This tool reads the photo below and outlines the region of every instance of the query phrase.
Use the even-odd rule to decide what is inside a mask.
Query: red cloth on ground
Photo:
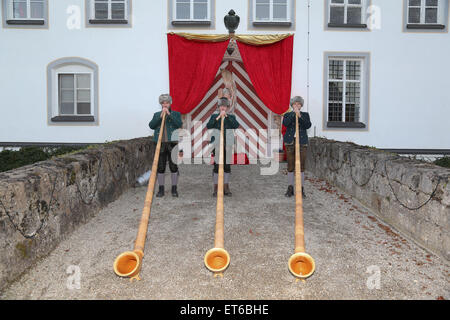
[[[230,164],[233,165],[237,165],[235,164],[242,165],[246,165],[250,164],[248,157],[246,153],[238,153],[240,154],[234,153],[233,156],[233,162]],[[214,157],[211,153],[211,157],[210,164],[213,165],[214,163]]]
[[[238,153],[240,154],[234,153],[233,164],[236,165],[247,165],[249,164],[249,160],[247,154],[245,153]]]
[[[287,161],[287,157],[286,148],[284,142],[284,138],[283,140],[283,149],[284,153],[283,157],[283,161]],[[283,124],[282,126],[282,135],[283,137],[287,129]]]

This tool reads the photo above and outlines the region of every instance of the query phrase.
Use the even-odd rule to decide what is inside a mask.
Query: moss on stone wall
[[[16,249],[17,249],[19,254],[22,258],[26,258],[29,256],[30,250],[32,244],[32,240],[30,239],[26,240],[25,240],[16,244]]]
[[[50,159],[50,158],[72,153],[75,153],[88,147],[61,147],[55,148],[33,147],[24,147],[17,151],[7,150],[0,152],[0,172],[2,172],[18,168],[23,166]]]
[[[435,164],[442,167],[450,168],[450,157],[445,157],[438,159],[434,161],[434,165]]]

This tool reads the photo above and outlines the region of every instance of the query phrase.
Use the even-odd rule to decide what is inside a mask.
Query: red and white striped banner
[[[267,148],[270,111],[258,97],[254,88],[242,63],[235,61],[224,61],[217,72],[216,77],[210,89],[200,103],[190,114],[190,130],[192,142],[192,155],[195,159],[204,157],[209,158],[212,146],[209,145],[210,137],[207,130],[206,125],[210,117],[213,113],[218,111],[217,104],[218,90],[225,87],[221,74],[221,69],[226,69],[231,72],[236,85],[236,93],[237,99],[234,113],[241,126],[235,130],[236,141],[235,142],[235,153],[240,154],[246,154],[251,163],[256,163],[257,158],[267,157],[268,152]]]

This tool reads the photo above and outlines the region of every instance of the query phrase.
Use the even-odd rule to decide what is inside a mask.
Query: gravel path
[[[449,263],[421,248],[378,219],[373,213],[346,194],[308,173],[305,185],[307,197],[304,201],[304,217],[306,250],[316,261],[316,272],[304,283],[295,281],[287,267],[287,262],[294,249],[294,198],[284,198],[287,177],[281,172],[274,176],[261,176],[259,166],[233,166],[230,186],[234,196],[225,198],[225,247],[232,258],[223,278],[214,278],[203,264],[204,254],[214,245],[215,200],[212,196],[211,165],[182,165],[179,183],[180,198],[174,198],[166,191],[166,197],[154,199],[149,225],[141,281],[133,283],[114,274],[112,264],[117,255],[133,248],[147,187],[131,189],[64,240],[49,256],[43,259],[0,295],[0,299],[258,299],[450,299]],[[170,176],[166,176],[167,188],[170,192]]]

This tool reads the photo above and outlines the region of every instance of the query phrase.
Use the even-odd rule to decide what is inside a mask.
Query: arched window
[[[48,120],[49,124],[55,124],[67,122],[76,123],[87,123],[98,124],[98,66],[94,63],[85,59],[73,57],[75,58],[65,58],[59,59],[49,64],[47,70],[48,92]]]

